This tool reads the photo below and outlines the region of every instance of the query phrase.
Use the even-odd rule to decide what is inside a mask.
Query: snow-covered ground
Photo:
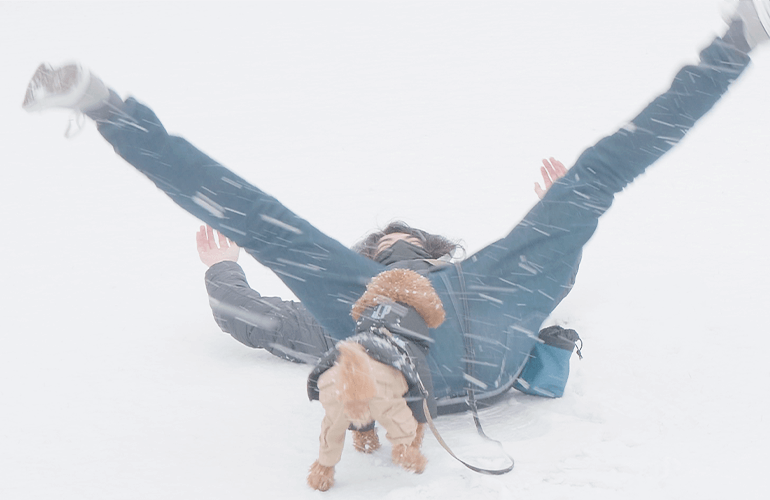
[[[337,469],[337,484],[329,493],[312,492],[305,484],[306,470],[316,457],[321,406],[307,402],[304,385],[308,369],[244,347],[219,331],[209,311],[194,240],[197,223],[115,155],[90,123],[72,141],[62,137],[70,117],[65,111],[28,115],[20,107],[27,81],[40,61],[80,60],[123,95],[133,95],[152,106],[170,131],[183,136],[347,245],[395,218],[463,241],[470,254],[506,233],[536,200],[533,187],[541,157],[555,156],[570,165],[584,148],[633,117],[722,26],[715,0],[489,1],[455,2],[52,3],[0,2],[2,146],[3,279],[0,354],[0,499],[197,499],[316,498],[469,499],[766,498],[770,416],[770,337],[762,315],[768,304],[768,128],[770,49],[758,50],[747,74],[679,146],[619,197],[587,247],[575,289],[552,319],[577,330],[585,340],[584,361],[573,357],[571,378],[563,399],[546,400],[515,393],[481,415],[485,428],[517,460],[514,472],[501,477],[481,476],[461,467],[429,436],[424,447],[430,462],[424,475],[410,475],[389,463],[389,445],[370,457],[347,448]],[[460,453],[474,454],[470,416],[456,415],[436,421]],[[251,286],[268,295],[290,296],[278,280],[243,255]]]

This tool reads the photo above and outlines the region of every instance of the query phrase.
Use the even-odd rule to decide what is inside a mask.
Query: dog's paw
[[[422,454],[418,448],[412,446],[402,445],[393,446],[392,455],[393,463],[399,465],[408,471],[420,474],[424,472],[427,462],[427,458]]]
[[[334,467],[329,467],[321,465],[316,460],[311,466],[307,480],[308,485],[315,490],[326,491],[330,489],[334,484]]]
[[[380,448],[381,445],[378,436],[376,429],[372,429],[367,431],[354,431],[353,436],[354,446],[357,451],[364,453],[372,453]]]

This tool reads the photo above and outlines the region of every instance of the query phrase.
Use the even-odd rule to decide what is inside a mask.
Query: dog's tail
[[[372,419],[369,407],[369,402],[376,394],[376,385],[371,372],[371,360],[362,345],[352,342],[342,342],[337,346],[340,354],[336,361],[340,369],[341,385],[339,397],[343,405],[345,415],[356,425],[363,425],[369,423]]]

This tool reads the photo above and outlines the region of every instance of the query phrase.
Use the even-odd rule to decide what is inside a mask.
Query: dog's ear
[[[354,305],[351,313],[356,322],[366,309],[375,306],[384,301],[400,302],[414,308],[422,317],[429,328],[436,328],[445,320],[445,312],[442,303],[429,279],[409,269],[394,269],[385,271],[374,277],[368,285],[365,293]]]

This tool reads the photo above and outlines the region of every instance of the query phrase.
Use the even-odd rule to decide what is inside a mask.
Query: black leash
[[[466,354],[466,374],[473,379],[473,362],[475,358],[475,352],[470,335],[470,320],[468,316],[468,306],[463,273],[459,263],[455,263],[461,291],[462,308],[458,307],[457,299],[448,278],[445,273],[439,273],[445,284],[462,329]],[[500,475],[510,472],[514,467],[514,460],[504,449],[501,442],[488,437],[482,428],[479,416],[473,387],[468,386],[466,402],[471,412],[478,433],[481,437],[498,445],[503,453],[510,461],[510,465],[502,469],[486,469],[473,466],[457,457],[446,444],[440,436],[431,419],[430,415],[426,413],[429,426],[439,442],[449,453],[454,458],[473,471],[484,474],[493,475]],[[423,404],[427,409],[427,402]],[[461,309],[464,313],[460,316]]]
[[[426,400],[423,400],[424,410],[425,411],[428,425],[438,442],[451,456],[471,470],[478,473],[490,475],[501,475],[510,472],[514,467],[514,461],[504,450],[501,443],[491,439],[486,436],[480,426],[477,415],[474,407],[474,420],[480,435],[484,438],[498,444],[505,455],[511,462],[510,466],[503,469],[487,469],[474,466],[459,458],[449,447],[440,435],[429,414]]]
[[[431,397],[424,385],[415,366],[408,353],[395,337],[388,327],[391,326],[381,322],[379,325],[372,325],[369,332],[389,342],[404,358],[413,370],[422,399],[423,403],[423,411],[428,425],[440,445],[455,459],[474,472],[491,475],[501,475],[511,471],[514,466],[514,461],[505,451],[501,443],[488,437],[482,429],[478,415],[475,398],[471,389],[468,389],[468,404],[472,412],[475,425],[480,436],[497,444],[503,453],[511,462],[510,466],[502,469],[488,469],[474,466],[461,459],[454,453],[441,436],[432,419],[428,405],[428,398]]]

